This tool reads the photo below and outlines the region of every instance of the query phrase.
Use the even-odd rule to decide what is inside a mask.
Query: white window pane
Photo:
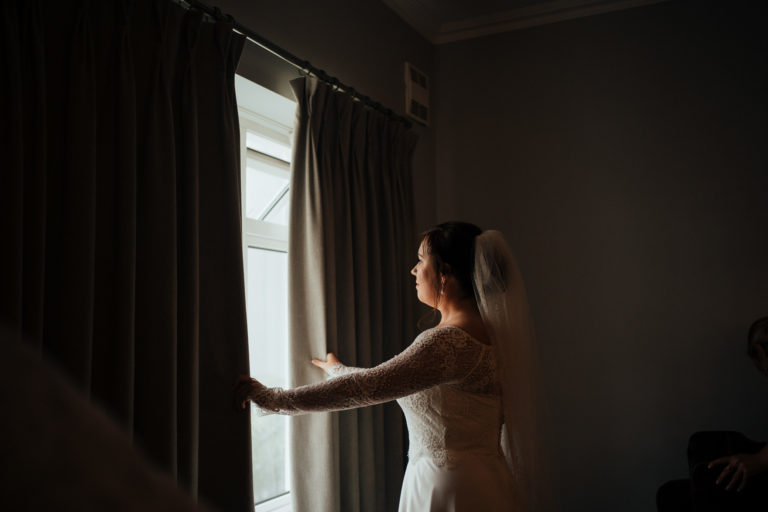
[[[274,157],[285,162],[291,163],[291,146],[270,139],[260,134],[250,131],[246,132],[246,148]]]
[[[249,247],[247,269],[247,308],[251,375],[267,386],[287,387],[287,253]],[[261,502],[289,491],[287,464],[287,417],[275,415],[263,417],[252,417],[252,452],[255,502]]]

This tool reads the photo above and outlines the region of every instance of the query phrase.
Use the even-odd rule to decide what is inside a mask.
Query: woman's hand
[[[721,465],[725,465],[725,467],[717,478],[715,484],[718,485],[724,482],[730,478],[726,486],[726,490],[731,490],[737,486],[736,490],[741,491],[746,487],[749,478],[768,469],[768,461],[764,460],[763,452],[768,452],[766,449],[757,454],[738,454],[719,458],[709,463],[707,468],[711,468]]]
[[[331,374],[330,369],[335,365],[340,364],[340,362],[336,356],[332,353],[328,353],[325,360],[322,360],[314,358],[311,360],[312,364],[320,368],[330,375]]]
[[[246,409],[247,402],[251,400],[259,394],[263,390],[267,388],[258,381],[246,375],[242,375],[237,378],[234,388],[235,400],[235,404],[242,409]]]

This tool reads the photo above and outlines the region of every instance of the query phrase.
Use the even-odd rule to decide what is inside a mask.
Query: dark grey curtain
[[[289,252],[290,327],[292,386],[322,380],[322,373],[308,363],[311,357],[323,357],[327,351],[335,352],[346,365],[372,367],[395,355],[412,341],[415,329],[413,280],[409,273],[417,246],[413,231],[411,162],[416,137],[400,123],[389,119],[312,78],[300,78],[291,82],[298,104],[291,188],[291,226]],[[379,511],[396,510],[405,463],[405,445],[402,416],[395,403],[332,414],[315,414],[292,418],[293,504],[296,511]]]
[[[248,370],[241,243],[238,124],[233,74],[244,42],[226,22],[210,22],[170,1],[55,2],[30,0],[2,3],[0,66],[2,165],[0,188],[0,277],[0,319],[15,338],[25,338],[42,356],[58,364],[81,391],[105,407],[153,463],[175,476],[181,486],[201,501],[228,510],[252,510],[248,417],[230,405],[233,377]]]

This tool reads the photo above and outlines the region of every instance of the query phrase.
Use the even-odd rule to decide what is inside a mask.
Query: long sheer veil
[[[473,282],[479,310],[497,354],[502,393],[504,424],[502,435],[502,448],[513,475],[515,500],[512,510],[541,510],[548,507],[544,504],[547,484],[541,442],[541,390],[537,382],[539,375],[533,328],[525,287],[515,257],[499,231],[488,230],[477,236],[475,240],[475,264]]]

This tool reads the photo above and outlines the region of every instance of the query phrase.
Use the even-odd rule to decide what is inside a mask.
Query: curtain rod
[[[353,99],[390,117],[405,124],[406,128],[412,128],[411,120],[397,114],[369,97],[361,94],[352,87],[342,83],[336,78],[329,75],[324,71],[313,66],[308,61],[300,59],[288,51],[265,39],[249,28],[244,26],[235,20],[231,15],[223,13],[218,7],[212,7],[198,0],[181,0],[191,7],[199,9],[218,21],[227,21],[233,23],[233,29],[246,37],[246,39],[295,67],[308,75],[314,76],[320,80],[349,95]]]

